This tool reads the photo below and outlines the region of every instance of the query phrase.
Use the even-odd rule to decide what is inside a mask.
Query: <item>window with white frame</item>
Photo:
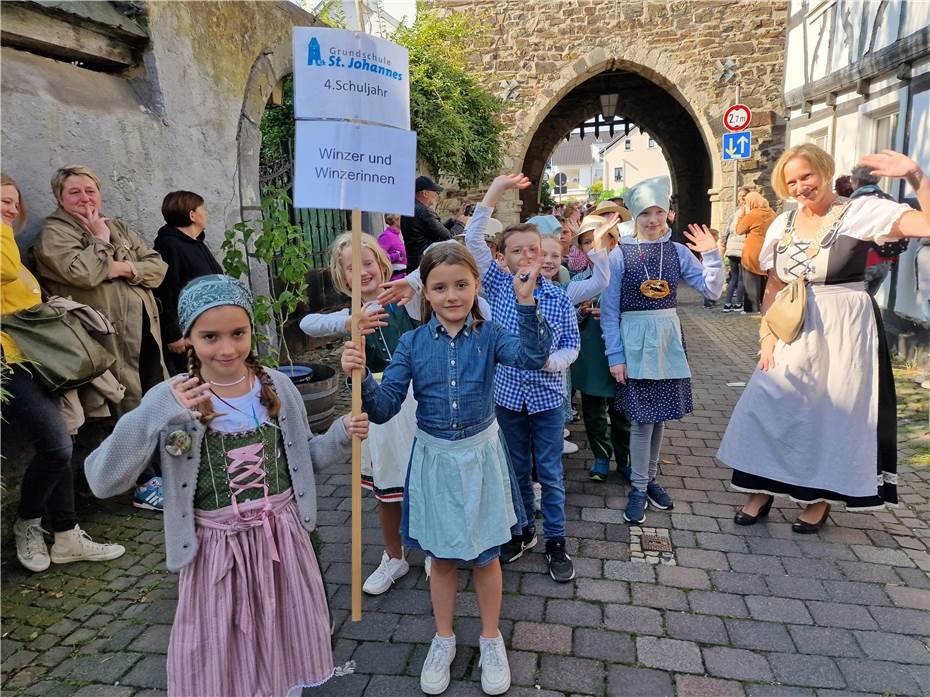
[[[828,130],[824,129],[819,131],[814,132],[807,135],[807,142],[819,147],[827,152],[830,150],[828,142]]]
[[[616,183],[623,180],[623,166],[618,166],[614,167],[613,178]]]
[[[875,117],[873,123],[872,152],[880,152],[885,149],[894,149],[898,122],[898,113],[895,112],[881,116]],[[894,184],[890,178],[886,177],[879,180],[878,184],[881,189],[887,193],[891,194]]]

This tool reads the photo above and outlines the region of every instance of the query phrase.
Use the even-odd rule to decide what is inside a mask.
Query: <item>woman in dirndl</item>
[[[677,312],[677,287],[682,280],[707,298],[717,299],[722,292],[724,280],[722,260],[714,238],[706,226],[691,225],[685,235],[690,242],[688,246],[672,241],[667,221],[671,183],[666,176],[643,181],[631,189],[626,198],[635,224],[634,234],[625,236],[611,255],[611,282],[603,295],[601,321],[611,375],[617,382],[616,407],[630,418],[631,490],[623,518],[628,522],[642,524],[648,504],[662,510],[672,509],[673,500],[656,479],[665,420],[678,420],[692,411],[691,375]],[[701,262],[689,249],[702,255]]]
[[[777,217],[768,230],[759,263],[769,276],[764,305],[767,311],[779,290],[803,275],[807,280],[807,298],[801,334],[789,344],[777,339],[763,317],[760,330],[761,355],[758,367],[733,412],[716,457],[733,469],[732,488],[751,494],[735,517],[735,523],[749,526],[768,513],[776,494],[807,505],[793,525],[795,533],[816,533],[828,517],[831,503],[844,503],[848,510],[870,510],[897,503],[896,442],[896,401],[889,354],[878,307],[865,291],[864,277],[867,254],[872,245],[906,237],[930,237],[930,184],[918,165],[908,157],[892,151],[862,157],[861,163],[872,168],[875,176],[903,178],[914,188],[921,210],[872,196],[847,201],[831,191],[834,162],[832,156],[810,143],[788,149],[776,163],[771,181],[780,198],[796,200],[800,207]]]

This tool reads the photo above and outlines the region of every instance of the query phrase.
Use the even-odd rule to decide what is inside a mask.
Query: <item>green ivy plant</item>
[[[284,335],[285,324],[306,296],[308,287],[307,276],[312,266],[311,258],[312,250],[301,228],[291,222],[289,213],[292,202],[285,189],[277,189],[262,198],[262,220],[239,222],[225,232],[222,246],[224,271],[230,276],[247,279],[251,287],[249,260],[253,258],[268,266],[271,278],[272,295],[255,294],[253,300],[255,330],[254,339],[256,343],[271,344],[270,339],[264,328],[273,327],[280,342],[281,350],[289,364],[293,363]],[[267,366],[275,367],[280,363],[275,355],[269,355],[262,359]]]
[[[478,37],[480,23],[473,14],[458,12],[445,13],[434,4],[418,1],[416,20],[412,26],[399,25],[391,39],[408,49],[410,70],[410,101],[412,126],[418,133],[418,156],[427,161],[439,174],[455,178],[464,186],[476,185],[488,180],[499,171],[503,155],[501,114],[502,102],[490,93],[472,76],[473,70],[469,65],[469,56]]]

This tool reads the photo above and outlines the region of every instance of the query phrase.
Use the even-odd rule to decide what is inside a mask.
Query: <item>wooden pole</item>
[[[361,575],[362,557],[361,464],[361,453],[362,441],[357,437],[352,437],[352,551],[351,555],[352,577],[352,597],[351,620],[356,622],[361,620],[362,589]],[[356,209],[351,214],[352,254],[352,317],[351,330],[352,340],[357,346],[363,341],[359,327],[359,319],[361,315],[361,250],[362,218],[361,211]],[[358,416],[362,412],[361,397],[361,384],[364,377],[364,370],[355,369],[352,376],[351,403],[351,413]]]
[[[351,513],[352,527],[351,559],[352,583],[351,620],[355,622],[361,621],[362,609],[362,554],[361,441],[358,437],[352,436],[352,509]],[[361,275],[362,261],[361,257],[362,211],[355,208],[351,214],[352,256],[352,266],[351,335],[353,343],[360,345],[363,339],[359,327],[359,320],[361,316]],[[364,375],[364,369],[353,370],[351,396],[351,413],[355,416],[362,414],[361,385]],[[356,15],[358,31],[364,32],[363,10],[361,0],[355,0]]]

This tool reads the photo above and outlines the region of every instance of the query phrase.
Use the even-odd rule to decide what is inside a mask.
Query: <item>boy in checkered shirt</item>
[[[564,390],[561,368],[576,359],[580,346],[580,337],[575,310],[563,289],[540,278],[534,294],[538,305],[552,332],[552,345],[549,361],[542,370],[532,371],[499,366],[495,380],[495,395],[497,419],[505,439],[527,512],[535,509],[531,475],[534,460],[542,492],[543,531],[546,542],[546,557],[550,575],[558,582],[567,582],[574,578],[573,562],[565,549],[565,489],[562,463]],[[512,273],[539,257],[541,241],[539,230],[531,224],[514,225],[504,229],[498,239],[498,251],[503,254],[506,270],[495,263],[485,242],[484,233],[494,208],[503,193],[511,189],[525,189],[531,182],[521,174],[497,176],[476,210],[465,231],[466,245],[475,257],[482,277],[482,287],[491,306],[494,321],[513,331],[517,329]],[[501,562],[512,562],[537,543],[535,527],[529,527],[501,548]]]

